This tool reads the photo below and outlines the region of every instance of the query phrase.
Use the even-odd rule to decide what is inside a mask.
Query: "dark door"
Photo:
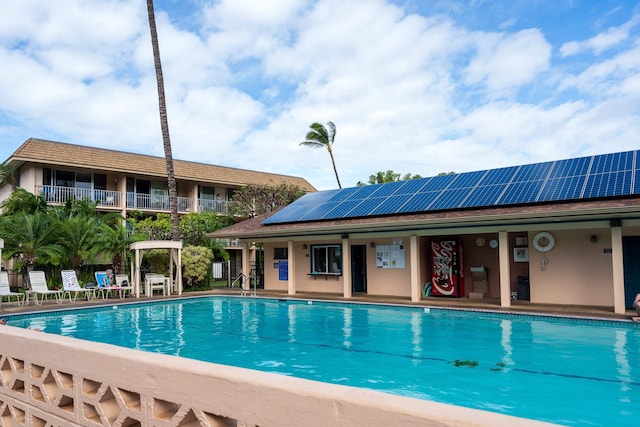
[[[636,294],[640,293],[640,236],[629,236],[627,237],[623,237],[623,260],[624,276],[625,298],[625,305],[627,308],[631,308]]]
[[[366,292],[366,245],[351,245],[351,268],[352,290],[353,293],[359,293]]]

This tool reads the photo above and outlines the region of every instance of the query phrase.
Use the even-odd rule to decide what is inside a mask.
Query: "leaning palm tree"
[[[164,85],[161,63],[157,31],[156,27],[153,0],[147,0],[148,16],[156,75],[158,96],[160,118],[166,164],[168,185],[169,200],[169,204],[172,226],[172,239],[176,241],[180,241],[179,221],[177,201],[177,188],[175,178],[167,115]]]
[[[333,154],[332,146],[334,142],[336,133],[336,128],[333,122],[329,121],[326,126],[316,122],[310,125],[311,130],[306,135],[306,140],[300,143],[301,145],[313,148],[321,148],[323,147],[327,149],[330,155],[333,167],[339,188],[341,188],[341,184],[338,175]]]

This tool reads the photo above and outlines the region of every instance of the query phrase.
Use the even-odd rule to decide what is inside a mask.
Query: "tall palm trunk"
[[[331,158],[332,164],[336,178],[338,185],[338,186],[341,190],[341,184],[339,178],[338,173],[335,162],[332,150],[330,146],[328,148],[329,153]]]
[[[172,238],[175,242],[180,240],[179,221],[177,205],[177,188],[175,178],[167,115],[164,85],[157,32],[156,27],[153,0],[147,0],[149,22],[156,75],[160,118],[166,164],[169,198],[169,203],[172,227]]]

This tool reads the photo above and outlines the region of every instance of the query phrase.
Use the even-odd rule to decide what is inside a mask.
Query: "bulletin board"
[[[376,268],[405,268],[405,251],[403,245],[378,245],[376,248]]]

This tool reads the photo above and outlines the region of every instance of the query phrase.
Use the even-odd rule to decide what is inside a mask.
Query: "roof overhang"
[[[353,219],[263,225],[257,219],[247,220],[254,222],[245,226],[240,223],[208,235],[215,238],[235,238],[258,241],[289,239],[308,239],[314,236],[340,236],[344,234],[367,236],[388,233],[396,235],[439,235],[452,233],[461,234],[484,232],[537,230],[546,229],[608,227],[612,219],[625,220],[625,225],[640,224],[640,198],[633,197],[620,200],[596,201],[574,203],[544,204],[524,206],[452,211]]]

